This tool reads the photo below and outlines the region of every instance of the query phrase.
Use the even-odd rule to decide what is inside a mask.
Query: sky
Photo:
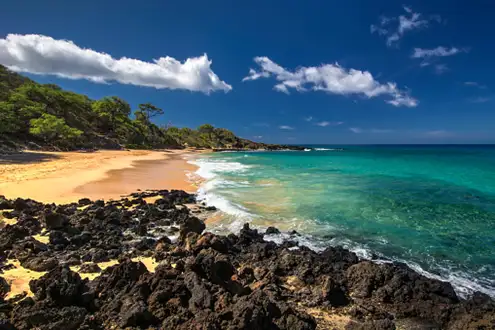
[[[308,1],[164,1],[93,1],[6,1],[2,2],[0,26],[0,63],[41,83],[55,83],[66,89],[85,94],[94,99],[114,95],[124,98],[136,109],[139,103],[150,102],[164,109],[166,114],[156,120],[161,124],[194,127],[207,123],[230,129],[240,136],[261,142],[297,144],[495,143],[495,71],[494,58],[495,2],[486,0],[465,1],[449,0],[399,2],[386,0]]]

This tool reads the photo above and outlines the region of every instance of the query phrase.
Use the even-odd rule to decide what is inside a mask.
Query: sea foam
[[[202,184],[197,193],[197,197],[198,201],[203,202],[209,206],[214,206],[223,212],[227,214],[245,221],[252,216],[246,208],[225,198],[216,192],[217,189],[228,187],[236,187],[249,185],[249,181],[238,181],[238,182],[227,180],[220,175],[223,174],[236,172],[238,173],[246,171],[250,166],[235,162],[230,162],[222,160],[215,160],[207,158],[203,159],[197,159],[189,162],[199,167],[196,174],[207,180]]]
[[[325,225],[318,230],[307,228],[309,232],[302,228],[296,228],[301,235],[292,235],[285,233],[264,236],[265,240],[273,241],[280,244],[285,240],[297,241],[300,246],[305,246],[315,251],[321,251],[330,246],[341,246],[355,253],[361,259],[373,260],[378,263],[385,263],[400,262],[406,264],[415,271],[427,277],[450,282],[459,296],[466,298],[476,290],[495,298],[495,283],[467,272],[455,271],[438,264],[434,264],[435,273],[427,271],[420,265],[410,260],[406,260],[388,255],[384,255],[372,249],[365,244],[355,242],[336,234],[333,238],[323,238],[317,234],[313,235],[309,233],[327,232],[336,232]],[[199,167],[196,174],[206,179],[205,183],[198,189],[198,200],[204,202],[208,205],[216,207],[228,216],[228,220],[209,228],[210,231],[221,233],[228,232],[238,233],[246,222],[251,223],[253,219],[260,216],[253,213],[241,205],[232,201],[227,197],[220,195],[218,191],[224,188],[245,187],[251,185],[247,180],[230,181],[222,175],[229,175],[244,176],[251,166],[234,161],[230,161],[208,158],[194,160],[190,162]],[[387,245],[388,241],[381,236],[379,244]],[[338,149],[316,148],[315,151],[330,151]],[[299,225],[311,227],[307,221],[301,220]],[[264,232],[266,226],[251,225]]]

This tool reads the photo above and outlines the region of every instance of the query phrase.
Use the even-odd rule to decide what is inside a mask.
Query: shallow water
[[[476,289],[495,297],[495,146],[345,146],[343,151],[336,150],[337,146],[318,146],[319,150],[306,152],[267,152],[221,153],[205,155],[194,161],[200,167],[197,173],[207,179],[199,192],[207,203],[216,206],[224,212],[222,219],[211,225],[210,230],[219,232],[238,231],[245,221],[259,227],[276,226],[284,231],[294,229],[304,234],[300,243],[318,249],[330,245],[342,245],[367,258],[374,254],[388,259],[406,262],[413,268],[430,276],[451,281],[462,296]],[[281,237],[272,237],[275,241]]]

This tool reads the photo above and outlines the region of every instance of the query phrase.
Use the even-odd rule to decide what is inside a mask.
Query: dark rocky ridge
[[[262,234],[246,225],[238,235],[219,236],[204,231],[205,226],[191,211],[180,205],[194,202],[194,196],[181,191],[142,191],[122,200],[110,202],[82,200],[77,203],[66,205],[45,204],[23,199],[10,200],[0,197],[0,211],[5,217],[18,219],[17,224],[5,226],[0,232],[0,271],[8,269],[7,259],[18,259],[25,268],[48,271],[45,275],[29,284],[34,297],[19,296],[4,301],[10,285],[0,276],[0,329],[259,329],[396,329],[495,329],[495,303],[488,296],[477,293],[468,300],[459,299],[450,284],[427,278],[400,264],[376,264],[358,259],[356,255],[342,248],[329,248],[319,254],[302,246],[294,250],[294,242],[286,242],[281,245],[265,241]],[[92,281],[82,280],[80,275],[70,270],[69,266],[84,263],[84,272],[99,272],[97,263],[117,258],[121,263],[105,269]],[[140,262],[133,262],[129,259],[136,256],[151,256],[160,263],[153,273]],[[41,233],[43,228],[49,238],[49,244],[44,244],[30,237]],[[144,198],[161,196],[151,205]],[[270,228],[268,233],[277,233],[276,228]],[[168,236],[177,237],[173,243]]]
[[[303,151],[310,148],[300,146],[292,145],[285,145],[267,144],[259,143],[246,148],[219,148],[211,149],[215,152],[234,152],[257,151],[261,150],[266,151]]]

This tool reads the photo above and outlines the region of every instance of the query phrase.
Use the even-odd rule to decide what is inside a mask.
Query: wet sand
[[[198,151],[190,150],[172,150],[158,151],[135,150],[131,151],[99,151],[90,153],[70,152],[26,152],[25,154],[9,156],[0,156],[0,195],[4,195],[8,198],[14,198],[18,197],[29,198],[42,202],[69,203],[85,197],[95,200],[100,199],[118,199],[139,189],[179,189],[191,192],[195,192],[199,183],[189,179],[188,174],[194,172],[197,167],[188,163],[186,158],[194,155]]]
[[[187,162],[184,157],[189,156],[189,153],[173,153],[160,160],[139,160],[134,162],[132,167],[123,169],[111,170],[107,172],[107,176],[103,179],[86,183],[75,188],[74,193],[94,200],[104,196],[107,198],[118,199],[122,196],[135,192],[139,189],[174,189],[183,190],[187,192],[194,193],[197,189],[194,183],[190,181],[187,175],[195,171],[197,167]]]

